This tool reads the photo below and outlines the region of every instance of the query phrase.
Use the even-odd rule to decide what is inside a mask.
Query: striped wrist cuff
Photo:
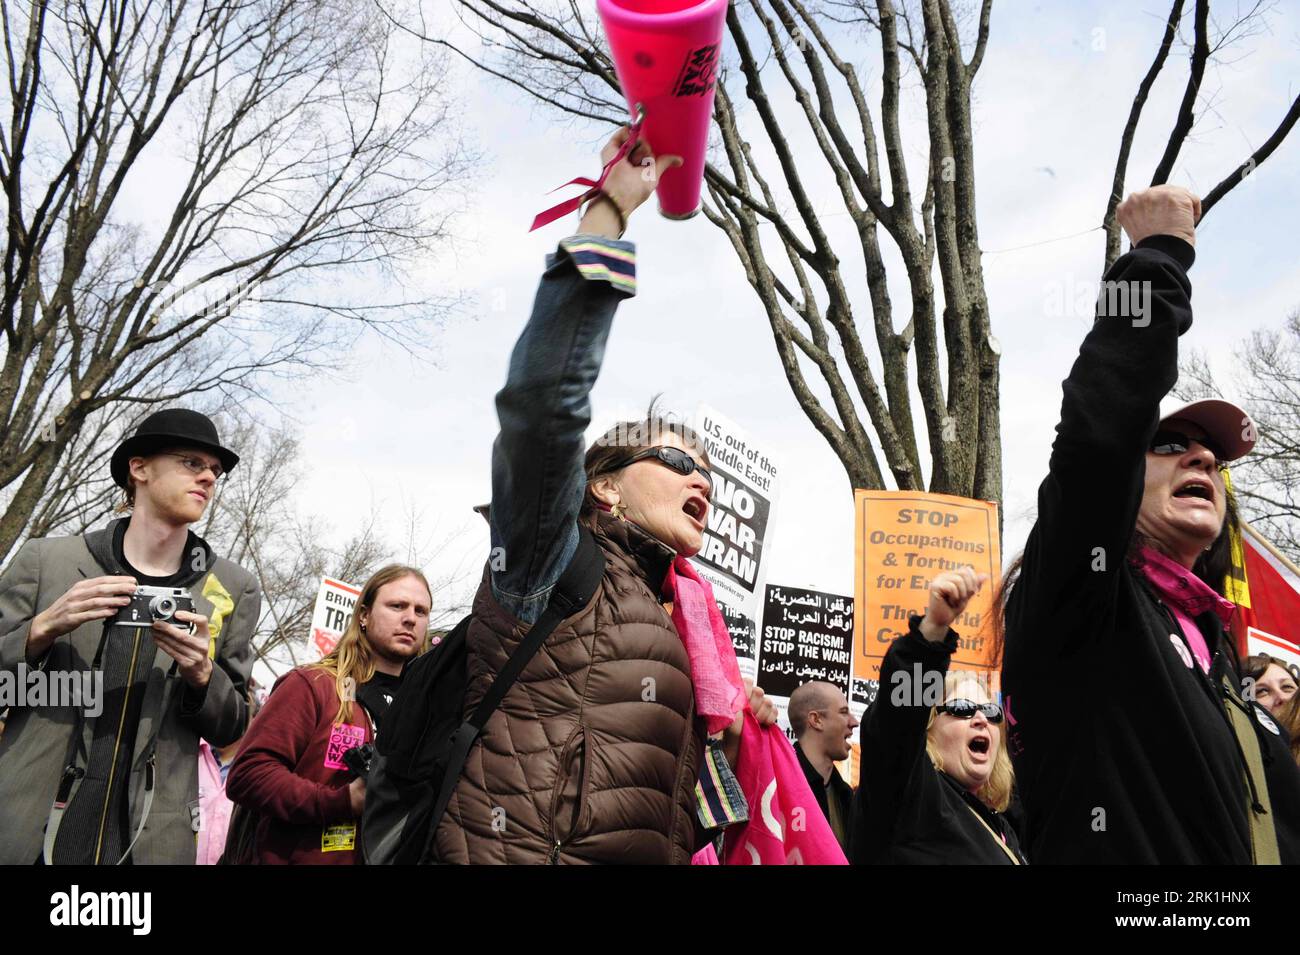
[[[616,289],[632,297],[636,292],[635,257],[634,246],[630,243],[593,236],[579,235],[561,241],[560,247],[573,261],[580,274],[586,279],[607,282]]]

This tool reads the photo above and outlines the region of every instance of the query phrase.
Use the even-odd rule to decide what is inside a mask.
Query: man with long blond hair
[[[353,864],[357,827],[364,803],[364,780],[353,776],[343,758],[346,752],[373,740],[400,681],[402,666],[424,648],[431,602],[429,583],[418,569],[390,564],[377,572],[365,583],[351,619],[335,650],[319,662],[294,669],[278,680],[258,719],[249,732],[227,778],[227,793],[233,802],[259,815],[252,861],[261,864]]]

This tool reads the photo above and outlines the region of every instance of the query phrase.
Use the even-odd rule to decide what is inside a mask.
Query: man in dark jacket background
[[[860,722],[852,715],[845,694],[831,683],[812,681],[799,686],[789,698],[788,717],[797,741],[795,750],[810,787],[840,846],[848,854],[850,845],[850,824],[853,796],[852,788],[837,770],[834,764],[849,757],[851,735]]]
[[[252,661],[250,642],[261,609],[257,581],[246,570],[214,554],[208,544],[189,529],[206,511],[218,480],[240,460],[222,445],[214,425],[204,414],[172,408],[151,415],[114,451],[110,467],[114,481],[124,490],[133,513],[85,536],[27,540],[0,578],[0,674],[13,684],[58,686],[58,677],[91,673],[94,700],[39,697],[13,706],[0,744],[0,864],[113,864],[120,862],[187,864],[194,863],[199,737],[221,747],[241,737],[247,723],[246,687]],[[139,585],[187,591],[195,612],[177,609],[171,623],[149,617],[152,625],[128,626],[119,617]]]

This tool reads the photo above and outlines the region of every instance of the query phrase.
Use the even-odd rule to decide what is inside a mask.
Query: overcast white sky
[[[602,130],[567,126],[499,82],[462,70],[455,75],[471,137],[486,154],[476,193],[467,206],[457,246],[429,262],[423,278],[470,297],[438,336],[438,362],[416,361],[389,345],[365,343],[356,380],[294,388],[286,406],[301,423],[306,474],[298,504],[305,513],[327,513],[340,539],[378,507],[390,540],[402,541],[409,516],[418,517],[424,545],[442,542],[427,570],[438,578],[456,575],[460,600],[471,594],[487,552],[486,525],[469,509],[489,497],[489,454],[496,427],[492,397],[504,381],[509,351],[527,316],[544,256],[574,225],[563,221],[529,235],[530,216],[553,201],[545,192],[574,175],[593,172]],[[1104,242],[1100,231],[1074,236],[1101,222],[1121,131],[1136,87],[1157,47],[1168,3],[1114,1],[1096,4],[1003,2],[995,5],[990,46],[974,89],[979,225],[994,331],[1001,344],[1006,531],[1004,560],[1024,544],[1059,410],[1060,387],[1090,321],[1090,308],[1059,314],[1052,301],[1093,297],[1081,288],[1098,280]],[[763,313],[725,239],[703,216],[686,223],[664,221],[647,206],[634,218],[628,237],[637,243],[640,293],[620,308],[594,401],[597,426],[643,410],[650,396],[663,391],[667,407],[688,414],[701,400],[716,407],[781,457],[782,485],[771,538],[769,582],[852,594],[852,491],[838,461],[798,408],[781,371]],[[1293,231],[1300,218],[1300,135],[1293,135],[1256,174],[1214,210],[1200,234],[1193,278],[1196,325],[1184,342],[1224,356],[1251,328],[1278,327],[1300,300]],[[1300,26],[1292,0],[1271,17],[1272,32],[1246,42],[1243,58],[1208,75],[1215,106],[1186,144],[1171,181],[1206,192],[1273,131],[1295,94],[1300,72]],[[1186,79],[1185,58],[1176,51],[1148,103],[1129,169],[1130,189],[1146,181],[1164,145]],[[847,216],[825,219],[849,270],[859,261]],[[907,285],[895,268],[890,287],[899,316],[905,313]],[[793,110],[793,98],[774,80],[779,109]],[[913,137],[912,162],[925,163],[924,140]],[[924,121],[913,99],[908,124]],[[865,291],[859,323],[869,321]]]

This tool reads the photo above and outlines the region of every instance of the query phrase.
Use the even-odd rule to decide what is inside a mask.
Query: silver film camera
[[[120,609],[113,622],[117,626],[147,628],[159,620],[190,629],[190,624],[183,624],[174,618],[177,611],[194,612],[194,605],[189,591],[185,589],[140,585],[131,597],[131,603]]]

